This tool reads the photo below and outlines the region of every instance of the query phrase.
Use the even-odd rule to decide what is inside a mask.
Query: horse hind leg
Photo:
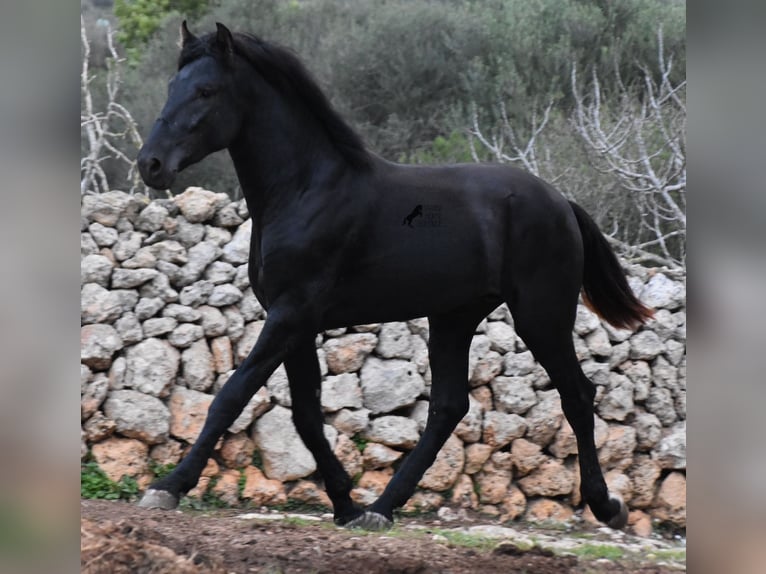
[[[468,410],[468,353],[475,326],[484,315],[482,311],[472,310],[461,313],[430,318],[429,355],[432,377],[432,383],[428,417],[425,429],[415,448],[408,455],[381,495],[360,518],[348,525],[376,531],[393,525],[393,510],[407,503],[424,473],[431,465],[447,439]]]
[[[545,368],[560,396],[563,411],[576,436],[581,483],[582,498],[590,507],[597,519],[613,528],[621,528],[626,525],[628,513],[627,508],[620,497],[609,493],[599,464],[594,437],[594,408],[595,386],[584,374],[577,359],[572,339],[572,333],[577,301],[577,287],[560,279],[519,286],[509,304],[516,330],[536,359]]]

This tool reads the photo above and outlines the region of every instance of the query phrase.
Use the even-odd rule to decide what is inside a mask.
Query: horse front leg
[[[333,452],[323,432],[324,420],[321,408],[321,374],[314,339],[303,340],[285,360],[285,366],[290,386],[292,401],[292,418],[297,431],[303,442],[312,454],[324,481],[327,492],[333,504],[335,524],[343,525],[362,514],[362,510],[354,504],[350,497],[353,484],[348,474]]]
[[[262,332],[255,346],[218,393],[209,408],[203,428],[193,447],[182,461],[169,475],[150,485],[139,503],[140,507],[170,509],[177,506],[182,495],[194,488],[218,440],[240,414],[251,398],[264,384],[293,348],[310,333],[306,328],[305,316],[288,306],[280,307],[274,304],[267,318]]]

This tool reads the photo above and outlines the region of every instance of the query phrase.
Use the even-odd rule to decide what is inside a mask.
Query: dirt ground
[[[88,574],[157,573],[197,574],[260,573],[276,574],[319,573],[345,574],[518,573],[540,574],[621,572],[625,573],[662,574],[686,571],[679,548],[652,553],[639,543],[626,544],[618,557],[571,555],[567,552],[529,544],[528,540],[556,540],[570,536],[575,544],[590,544],[594,549],[603,548],[604,533],[592,528],[592,538],[581,532],[538,531],[527,525],[513,528],[524,528],[525,545],[509,539],[461,535],[460,525],[421,518],[400,519],[394,530],[382,533],[352,531],[335,527],[329,518],[309,515],[285,518],[283,514],[249,515],[241,510],[217,510],[206,512],[146,510],[124,502],[83,500],[81,504],[81,571]]]

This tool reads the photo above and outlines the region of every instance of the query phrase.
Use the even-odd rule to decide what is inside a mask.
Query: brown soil
[[[329,520],[313,523],[301,520],[290,521],[244,520],[236,516],[242,512],[227,510],[202,513],[148,510],[123,502],[83,500],[81,504],[81,571],[88,574],[157,573],[205,573],[216,574],[260,572],[269,574],[296,573],[366,574],[399,573],[426,574],[437,573],[470,574],[477,573],[529,573],[542,574],[618,572],[652,574],[678,573],[679,569],[653,564],[643,564],[633,558],[629,561],[584,560],[571,556],[557,555],[537,547],[523,551],[509,541],[473,546],[451,543],[441,536],[429,532],[427,520],[408,519],[394,533],[369,533],[336,528]],[[408,529],[415,521],[426,527],[416,530]]]

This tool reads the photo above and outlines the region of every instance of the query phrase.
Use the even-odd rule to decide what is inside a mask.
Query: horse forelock
[[[290,95],[300,100],[317,119],[324,128],[330,140],[344,157],[355,167],[368,167],[371,162],[371,157],[361,138],[341,117],[334,109],[314,78],[291,50],[263,40],[254,35],[242,33],[234,33],[234,53],[245,59],[268,83],[285,96]],[[224,55],[217,46],[215,32],[201,37],[195,41],[182,46],[178,62],[178,70],[204,56],[212,56],[221,61]]]

